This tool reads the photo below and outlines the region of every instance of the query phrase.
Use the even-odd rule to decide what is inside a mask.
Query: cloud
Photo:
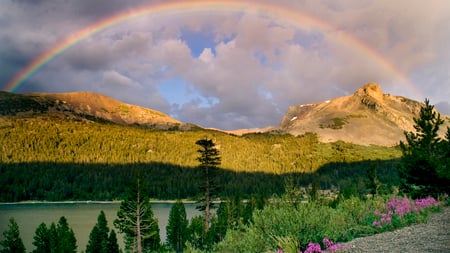
[[[46,64],[20,87],[19,92],[58,92],[80,90],[99,92],[127,102],[146,106],[175,116],[180,120],[207,126],[227,129],[261,127],[278,124],[290,105],[320,101],[354,92],[359,86],[372,81],[379,82],[384,92],[408,97],[421,101],[427,96],[432,101],[443,101],[440,105],[448,104],[450,95],[450,6],[446,0],[436,0],[425,4],[420,0],[378,1],[346,0],[342,1],[280,0],[261,0],[306,14],[331,26],[325,31],[306,23],[295,26],[283,23],[283,17],[271,17],[269,12],[260,15],[256,12],[200,12],[165,15],[144,15],[109,27],[81,41]],[[155,1],[151,0],[47,1],[21,1],[0,1],[0,70],[0,84],[6,84],[31,61],[78,30],[105,18]],[[161,93],[161,87],[176,79],[185,85],[185,96],[182,100],[179,94]],[[401,75],[406,76],[410,84],[401,80]]]
[[[442,101],[437,103],[436,102],[435,106],[437,110],[441,113],[445,115],[450,115],[450,103],[445,101]]]
[[[103,73],[103,85],[107,87],[112,87],[120,89],[132,89],[141,88],[142,86],[129,78],[115,71],[107,71]]]

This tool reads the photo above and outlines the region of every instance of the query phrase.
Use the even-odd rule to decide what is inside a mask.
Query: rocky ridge
[[[161,112],[154,110],[138,106],[125,103],[103,95],[91,92],[81,92],[59,93],[49,94],[51,93],[34,93],[21,95],[3,92],[0,95],[0,113],[4,115],[31,116],[38,114],[51,113],[55,115],[72,118],[77,118],[83,120],[94,120],[125,125],[138,125],[162,129],[178,128],[184,126],[180,121],[176,120]]]
[[[298,105],[289,107],[288,111],[283,118],[280,124],[279,130],[296,135],[303,134],[307,132],[316,132],[322,142],[332,142],[340,140],[357,144],[370,145],[392,146],[398,144],[400,140],[404,140],[404,131],[414,131],[413,127],[414,123],[413,118],[418,117],[422,103],[406,98],[383,93],[381,87],[375,83],[369,83],[359,88],[356,92],[351,95],[336,98],[317,103]],[[448,116],[441,115],[445,121],[445,125],[440,129],[443,136],[446,126],[450,126]]]

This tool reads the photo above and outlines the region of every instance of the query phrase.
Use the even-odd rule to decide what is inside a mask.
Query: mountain
[[[332,142],[340,140],[356,144],[369,145],[393,146],[398,144],[400,140],[404,140],[404,131],[414,131],[413,127],[414,123],[413,118],[418,117],[422,103],[406,98],[383,93],[381,87],[375,83],[369,83],[359,88],[354,94],[336,98],[317,103],[298,105],[289,107],[288,111],[283,118],[278,129],[283,132],[299,135],[308,132],[314,132],[318,134],[320,141],[325,142]],[[445,122],[441,129],[440,133],[443,137],[447,126],[450,126],[450,117],[441,115]]]
[[[85,120],[105,121],[123,125],[140,125],[163,129],[177,128],[184,125],[180,121],[176,120],[161,112],[154,110],[134,105],[124,103],[103,95],[91,92],[81,92],[59,93],[52,94],[46,93],[16,94],[5,92],[0,92],[0,115],[31,116],[40,113],[50,113],[54,115]]]
[[[218,129],[210,129],[236,135],[240,135],[252,133],[288,133],[294,135],[300,135],[310,132],[317,134],[321,142],[334,142],[339,140],[355,144],[366,145],[394,146],[404,139],[404,131],[414,131],[414,123],[413,118],[418,116],[423,103],[399,96],[384,94],[380,86],[375,83],[369,83],[356,90],[354,94],[314,103],[291,106],[281,121],[280,126],[255,129],[244,129],[229,131],[225,131]],[[191,124],[185,124],[159,111],[125,103],[100,94],[89,92],[77,92],[49,94],[45,93],[17,94],[6,92],[0,92],[0,115],[32,116],[38,114],[46,114],[82,120],[108,122],[124,125],[137,125],[166,130],[181,130],[200,129],[201,127]],[[447,127],[450,127],[450,116],[440,115],[445,122],[440,129],[440,133],[443,138]]]

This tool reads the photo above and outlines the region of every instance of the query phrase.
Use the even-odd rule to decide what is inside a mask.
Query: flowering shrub
[[[429,208],[440,206],[440,203],[432,197],[426,197],[428,198],[420,199],[415,201],[415,205],[414,210],[416,211],[420,211],[420,209]]]
[[[351,251],[351,250],[333,242],[334,241],[345,242],[357,237],[364,236],[395,229],[419,222],[426,221],[429,211],[440,208],[440,203],[431,197],[415,200],[411,200],[407,198],[384,196],[375,196],[375,198],[363,200],[358,198],[342,199],[335,207],[319,202],[313,202],[303,203],[297,206],[292,205],[291,202],[280,199],[276,199],[266,206],[263,210],[259,210],[253,213],[253,222],[239,230],[228,230],[224,240],[215,246],[216,252],[235,252],[258,253],[262,251],[286,253],[339,252]],[[448,196],[444,196],[443,203]]]
[[[423,199],[420,199],[413,201],[406,197],[402,199],[395,197],[386,204],[386,212],[381,212],[375,209],[374,214],[378,219],[374,221],[372,225],[376,227],[381,228],[384,226],[393,227],[393,228],[417,222],[422,216],[426,217],[427,213],[425,212],[427,209],[439,207],[440,203],[432,197],[428,197]],[[400,224],[393,224],[394,221]]]
[[[305,251],[304,253],[312,253],[317,252],[315,253],[320,253],[322,252],[320,244],[316,244],[312,242],[311,241],[308,245],[308,247]],[[298,252],[301,253],[301,251]]]
[[[327,251],[335,252],[338,251],[342,250],[346,251],[350,250],[348,248],[341,246],[343,245],[339,243],[335,243],[330,240],[329,239],[325,237],[323,240],[323,242],[325,246]]]
[[[322,240],[325,246],[325,250],[323,251],[319,243],[316,243],[310,242],[304,252],[300,251],[299,249],[298,253],[313,253],[332,252],[343,251],[347,251],[349,250],[341,245],[343,244],[335,243],[333,242],[326,237]],[[278,248],[277,253],[283,253],[283,249],[279,249]]]

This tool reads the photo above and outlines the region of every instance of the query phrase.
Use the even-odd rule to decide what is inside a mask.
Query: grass
[[[125,114],[129,113],[129,107],[125,105],[119,105],[118,108],[117,108],[119,112]]]
[[[367,117],[365,115],[357,114],[351,114],[344,117],[336,117],[331,119],[332,123],[333,124],[323,125],[325,124],[320,124],[319,127],[323,129],[323,128],[338,129],[342,129],[343,127],[343,126],[347,124],[349,119],[354,118],[363,118]]]
[[[347,250],[334,242],[346,242],[358,237],[384,232],[426,221],[429,212],[438,210],[443,203],[430,197],[423,199],[415,200],[394,195],[386,195],[364,200],[357,198],[351,198],[339,201],[336,207],[331,207],[329,202],[322,200],[300,204],[289,202],[284,198],[277,199],[260,211],[255,212],[253,216],[253,223],[246,227],[228,231],[224,240],[217,245],[216,252],[261,252],[261,250],[271,252],[320,252],[326,249],[333,252]]]
[[[348,123],[347,118],[348,117],[342,118],[336,117],[331,119],[333,123],[328,125],[320,124],[320,126],[319,127],[323,129],[323,128],[338,129],[342,129],[343,126]]]

